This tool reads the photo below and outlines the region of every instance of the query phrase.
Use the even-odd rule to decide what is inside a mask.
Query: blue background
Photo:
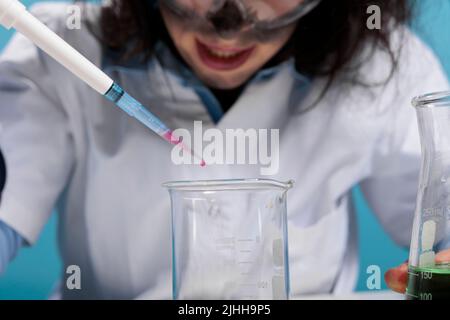
[[[0,299],[46,299],[61,274],[61,263],[58,255],[56,241],[56,215],[54,214],[47,225],[38,242],[34,247],[22,249],[18,256],[10,265],[6,273],[0,279]],[[360,275],[357,290],[367,290],[366,283],[367,275],[365,271],[369,265],[379,265],[383,273],[389,268],[407,259],[407,251],[396,246],[387,236],[371,211],[367,206],[359,190],[356,188],[352,194],[357,207],[360,243]],[[449,77],[450,75],[450,0],[418,0],[417,17],[414,22],[414,28],[424,41],[430,45],[441,60]],[[0,28],[0,49],[6,44],[12,33]],[[21,1],[28,6],[39,1],[33,0]]]

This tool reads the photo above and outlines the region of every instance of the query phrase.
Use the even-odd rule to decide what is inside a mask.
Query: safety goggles
[[[269,36],[268,32],[270,33],[289,25],[293,23],[313,10],[319,4],[321,0],[159,0],[160,4],[164,6],[177,16],[185,20],[190,27],[199,29],[203,31],[215,31],[225,38],[239,32],[250,32],[253,36],[264,37]]]

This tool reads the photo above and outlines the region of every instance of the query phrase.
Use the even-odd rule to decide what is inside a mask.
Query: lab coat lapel
[[[250,83],[236,103],[225,115],[217,125],[220,130],[241,128],[244,129],[278,129],[282,128],[288,116],[289,106],[289,98],[295,82],[292,76],[290,66],[285,63],[278,72],[273,75],[271,81],[255,81]]]
[[[260,129],[266,129],[268,139],[271,139],[271,129],[280,130],[279,134],[281,135],[281,131],[288,119],[290,106],[289,105],[291,92],[295,83],[294,77],[292,77],[290,65],[285,64],[266,81],[264,80],[254,81],[249,84],[241,96],[232,108],[228,111],[217,125],[216,128],[220,130],[226,139],[231,139],[227,134],[227,130],[234,129],[234,134],[239,136],[247,134],[247,130],[255,130],[258,137],[257,145],[246,142],[246,164],[229,164],[222,166],[222,170],[226,170],[227,178],[253,178],[262,177],[259,153],[261,150]],[[258,164],[248,164],[249,154],[258,155]],[[267,140],[269,143],[268,149],[272,144],[271,140]],[[231,150],[224,149],[225,158],[226,153]],[[236,150],[236,152],[244,152],[241,150]],[[242,129],[239,133],[236,129]]]

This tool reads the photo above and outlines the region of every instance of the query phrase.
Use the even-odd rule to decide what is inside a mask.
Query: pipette
[[[140,103],[126,92],[106,74],[30,13],[27,11],[25,6],[18,0],[0,0],[0,24],[7,29],[13,28],[26,37],[41,49],[99,93],[113,102],[120,108],[128,114],[138,120],[168,142],[175,145],[180,145],[183,150],[189,152],[201,166],[205,166],[204,160],[196,154],[179,139],[173,133],[163,122]]]

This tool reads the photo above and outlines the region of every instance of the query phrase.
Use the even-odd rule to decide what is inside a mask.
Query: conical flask
[[[422,150],[422,164],[410,251],[409,264],[408,285],[406,294],[408,299],[427,300],[450,299],[450,92],[440,92],[417,97],[413,100],[413,104],[416,109],[418,120]]]

